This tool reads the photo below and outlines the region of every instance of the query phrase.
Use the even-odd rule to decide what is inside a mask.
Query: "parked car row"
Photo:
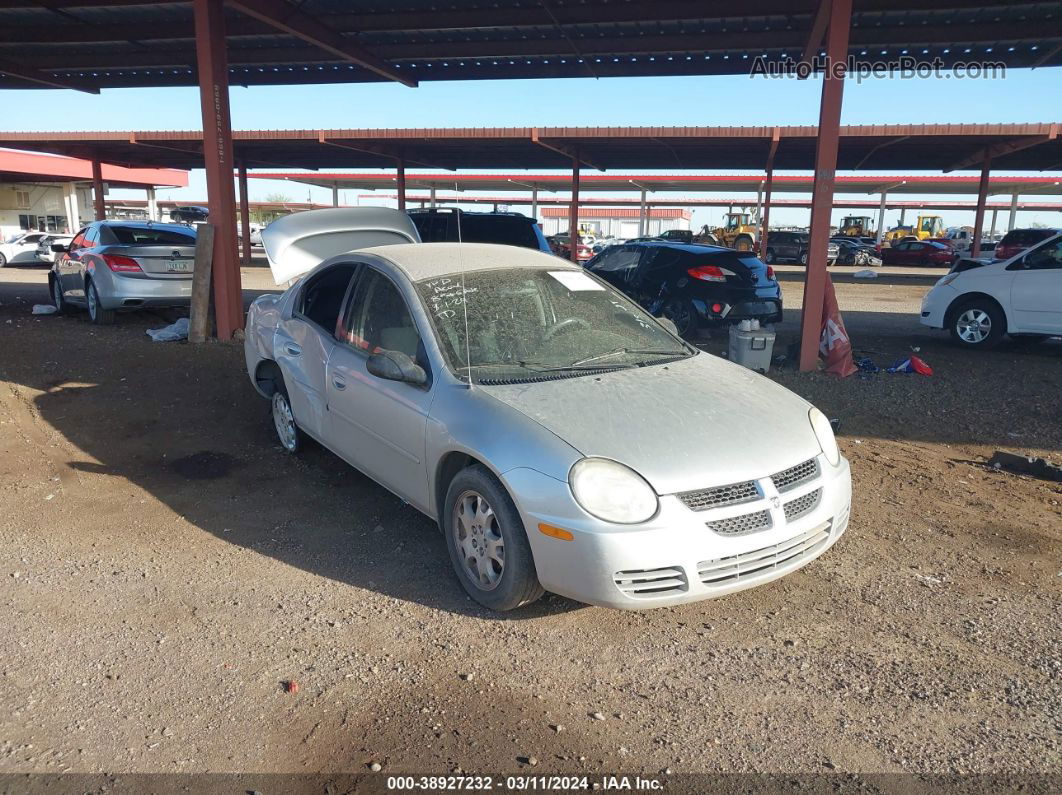
[[[40,261],[41,248],[50,246],[51,242],[65,236],[58,233],[35,231],[21,231],[10,236],[0,244],[0,268],[10,264],[26,264]]]

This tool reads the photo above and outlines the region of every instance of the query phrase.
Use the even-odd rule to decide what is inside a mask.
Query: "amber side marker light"
[[[543,523],[539,523],[538,528],[544,535],[565,541],[574,541],[574,535],[570,532],[561,528]]]

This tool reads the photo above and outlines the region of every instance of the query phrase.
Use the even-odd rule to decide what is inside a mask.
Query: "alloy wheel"
[[[961,313],[955,322],[958,335],[964,342],[975,344],[984,342],[992,332],[992,320],[988,313],[979,308],[970,308]]]
[[[99,307],[98,307],[96,291],[93,286],[90,285],[86,291],[87,293],[87,306],[90,318],[94,321],[96,320]]]
[[[462,493],[455,503],[452,527],[456,546],[466,575],[480,590],[487,591],[494,590],[500,582],[504,572],[505,560],[504,542],[496,514],[486,499],[478,492],[470,490]]]
[[[57,309],[62,310],[63,308],[63,299],[61,286],[57,278],[55,278],[52,285],[53,301]]]
[[[281,391],[275,391],[272,398],[272,414],[279,441],[287,452],[294,452],[297,446],[297,429],[292,411],[287,398]]]

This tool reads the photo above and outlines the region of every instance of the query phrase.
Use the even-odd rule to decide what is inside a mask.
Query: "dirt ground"
[[[375,762],[386,772],[786,772],[1061,773],[1062,738],[1062,485],[988,470],[982,462],[997,448],[1062,459],[1062,345],[1007,346],[985,355],[959,351],[909,317],[924,286],[845,285],[841,301],[857,348],[885,366],[917,344],[937,373],[932,377],[887,375],[842,380],[784,370],[771,376],[841,420],[840,442],[854,477],[853,519],[847,534],[821,560],[773,584],[713,601],[640,614],[589,608],[552,596],[514,615],[489,615],[465,597],[450,569],[443,541],[435,525],[319,447],[289,458],[275,445],[265,403],[251,391],[238,345],[152,344],[144,329],[164,325],[158,315],[125,316],[112,328],[93,328],[82,318],[32,317],[29,304],[48,300],[38,272],[0,274],[0,594],[8,630],[0,649],[0,772],[365,772]],[[794,337],[789,318],[779,348]]]

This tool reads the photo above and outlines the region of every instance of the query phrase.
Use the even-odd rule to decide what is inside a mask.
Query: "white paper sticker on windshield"
[[[603,291],[604,289],[601,285],[582,272],[573,270],[568,270],[564,271],[556,271],[547,273],[571,291]]]

